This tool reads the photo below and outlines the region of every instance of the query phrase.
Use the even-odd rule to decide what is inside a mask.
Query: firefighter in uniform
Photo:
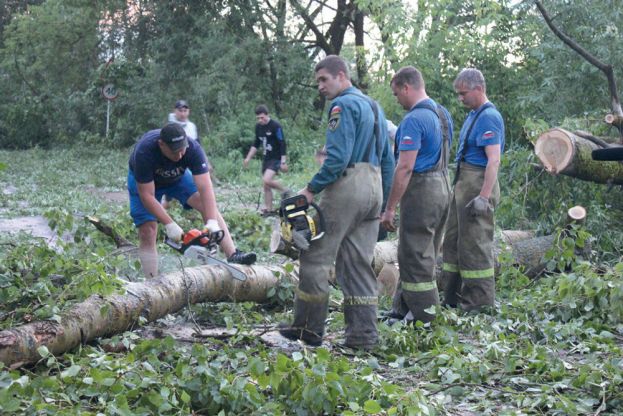
[[[395,317],[402,318],[410,311],[414,319],[424,322],[430,322],[435,316],[429,308],[440,303],[435,276],[436,258],[439,252],[450,201],[450,184],[447,169],[453,126],[451,117],[447,110],[428,97],[422,75],[416,68],[409,66],[400,69],[391,80],[391,88],[399,104],[408,111],[399,126],[396,136],[396,150],[399,154],[386,209],[381,219],[382,225],[391,231],[395,230],[394,221],[395,211],[399,201],[401,208],[398,253],[400,276],[400,285],[394,297],[393,312]]]
[[[324,237],[312,242],[309,250],[301,252],[300,263],[299,284],[296,296],[293,324],[281,325],[280,332],[285,338],[302,340],[310,345],[321,345],[329,302],[329,278],[333,267],[344,295],[345,346],[367,349],[377,344],[377,281],[371,266],[384,196],[389,190],[394,167],[393,157],[387,135],[387,122],[379,105],[352,86],[347,65],[339,56],[329,55],[315,66],[315,76],[320,93],[331,101],[326,139],[326,159],[306,188],[299,192],[311,202],[316,194],[323,193],[319,206],[324,213],[326,229]]]
[[[504,151],[505,133],[504,123],[501,115],[492,103],[487,100],[485,79],[479,70],[471,68],[461,71],[453,83],[460,102],[471,110],[460,131],[459,144],[456,157],[457,167],[454,190],[443,248],[443,271],[445,304],[453,307],[458,306],[468,311],[494,305],[495,293],[493,244],[494,232],[494,210],[499,201],[500,195],[499,186],[497,178],[501,155]]]

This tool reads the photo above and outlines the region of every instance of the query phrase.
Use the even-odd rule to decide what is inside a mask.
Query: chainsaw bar
[[[205,247],[195,246],[189,246],[184,253],[184,256],[191,258],[203,264],[208,265],[215,265],[222,266],[228,270],[234,279],[241,281],[246,281],[247,275],[243,272],[235,267],[226,262],[211,256],[208,251]]]
[[[184,256],[195,260],[206,265],[215,265],[222,266],[228,270],[233,278],[240,281],[246,281],[247,277],[245,273],[226,262],[211,256],[216,251],[217,245],[223,238],[223,230],[213,233],[199,233],[186,243],[179,243],[165,237],[165,243],[170,247],[179,252]]]

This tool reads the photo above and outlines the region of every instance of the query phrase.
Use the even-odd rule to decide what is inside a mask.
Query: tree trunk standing
[[[535,153],[547,171],[551,174],[562,174],[584,180],[599,183],[623,184],[623,164],[616,162],[593,161],[591,154],[593,150],[602,148],[594,142],[560,128],[554,128],[540,135],[535,144]]]
[[[355,6],[353,26],[354,27],[355,37],[356,63],[358,87],[365,92],[368,88],[367,77],[367,68],[365,56],[364,33],[364,23],[365,13]]]

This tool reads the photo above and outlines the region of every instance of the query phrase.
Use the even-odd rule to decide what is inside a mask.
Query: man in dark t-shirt
[[[197,141],[188,139],[182,126],[171,122],[160,129],[152,130],[144,134],[137,143],[129,159],[128,188],[130,199],[130,212],[139,234],[139,257],[145,274],[148,278],[158,276],[158,259],[156,247],[157,229],[157,222],[164,224],[166,235],[174,241],[181,241],[184,232],[159,203],[164,194],[176,199],[187,209],[194,208],[200,212],[205,223],[205,229],[213,232],[223,229],[224,237],[220,246],[230,263],[252,264],[256,258],[255,253],[245,253],[237,250],[226,225],[218,210],[205,153]]]
[[[257,122],[254,142],[243,162],[245,169],[249,162],[254,156],[261,144],[263,148],[264,158],[262,168],[262,175],[265,206],[261,213],[269,213],[272,209],[273,197],[272,190],[275,189],[282,193],[287,190],[275,177],[280,170],[284,172],[288,170],[286,159],[286,144],[281,125],[276,121],[270,118],[266,105],[258,105],[255,110]]]

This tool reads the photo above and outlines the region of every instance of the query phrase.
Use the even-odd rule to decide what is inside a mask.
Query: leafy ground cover
[[[14,370],[0,368],[0,414],[73,414],[140,415],[163,414],[383,414],[428,415],[619,414],[623,412],[623,277],[620,191],[568,179],[545,176],[531,168],[529,151],[512,147],[504,160],[502,184],[503,202],[497,213],[501,228],[534,229],[541,233],[555,233],[565,207],[581,203],[589,208],[587,227],[572,235],[592,242],[594,255],[589,261],[575,257],[576,239],[562,239],[560,248],[549,253],[554,266],[567,272],[551,272],[533,282],[512,265],[504,264],[498,277],[498,303],[489,313],[471,314],[442,309],[431,327],[379,326],[382,341],[373,353],[356,352],[338,346],[344,321],[338,306],[329,315],[329,341],[314,350],[292,342],[276,348],[256,332],[268,331],[291,314],[292,287],[284,286],[275,292],[271,304],[207,304],[194,306],[173,317],[78,349],[57,358],[40,348],[41,360],[36,366]],[[131,241],[137,241],[123,198],[128,151],[94,148],[0,152],[0,186],[11,191],[0,193],[0,218],[43,214],[57,234],[72,236],[51,248],[43,241],[24,234],[0,235],[0,328],[4,329],[37,319],[53,319],[64,308],[94,293],[107,294],[119,289],[119,277],[137,279],[141,276],[135,259],[116,251],[113,243],[84,220],[85,215],[97,215]],[[219,203],[240,247],[261,252],[261,263],[284,261],[267,253],[271,221],[258,216],[259,164],[242,172],[238,154],[214,161]],[[219,338],[191,338],[169,335],[161,328],[190,322],[230,330],[233,335]],[[293,189],[303,187],[314,167],[302,162],[284,178]],[[173,207],[173,214],[184,228],[200,225],[200,217]],[[163,269],[179,268],[179,259],[161,247]],[[342,295],[335,289],[331,296],[338,305]],[[144,336],[147,327],[160,336]],[[383,309],[389,307],[389,298],[381,299]]]

